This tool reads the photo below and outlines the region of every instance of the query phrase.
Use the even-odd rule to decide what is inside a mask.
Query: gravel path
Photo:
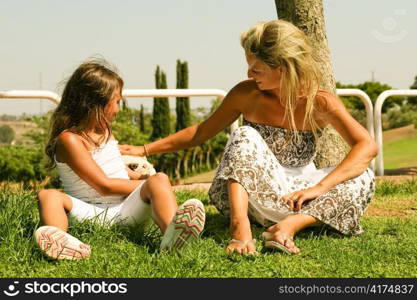
[[[173,190],[175,191],[188,190],[199,190],[208,191],[211,185],[211,183],[191,183],[193,184],[189,184],[177,185],[173,186]],[[397,176],[377,176],[376,179],[377,183],[384,181],[392,181],[396,183],[401,183],[407,180],[417,180],[417,175],[399,175]]]

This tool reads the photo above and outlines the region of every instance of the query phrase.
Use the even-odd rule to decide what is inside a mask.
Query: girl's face
[[[110,123],[114,118],[115,118],[118,113],[120,109],[120,103],[122,99],[121,93],[119,89],[114,93],[114,94],[110,101],[107,104],[104,109],[105,116]]]
[[[247,54],[246,58],[248,65],[248,69],[247,73],[248,77],[254,80],[260,90],[271,90],[276,89],[280,87],[280,82],[282,74],[282,71],[280,67],[273,69],[266,64],[262,61],[258,59],[253,55]]]

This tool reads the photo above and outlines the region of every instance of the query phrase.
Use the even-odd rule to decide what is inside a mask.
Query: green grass
[[[409,181],[403,184],[383,183],[378,185],[375,199],[368,210],[371,214],[364,217],[362,223],[366,233],[356,237],[345,237],[333,231],[320,229],[308,230],[298,235],[295,241],[302,251],[299,255],[289,256],[281,253],[265,251],[259,241],[257,245],[260,255],[255,257],[228,255],[224,251],[228,238],[228,223],[208,201],[207,191],[178,191],[177,196],[180,202],[192,197],[202,199],[207,209],[207,223],[201,239],[177,254],[161,253],[157,250],[162,236],[153,224],[145,228],[126,228],[115,226],[105,229],[90,222],[74,223],[70,229],[71,234],[93,246],[92,256],[89,260],[71,261],[52,261],[45,258],[37,249],[32,239],[33,231],[40,225],[34,191],[19,188],[13,191],[7,187],[0,188],[0,277],[155,277],[159,278],[174,277],[344,277],[417,277],[417,181]],[[391,211],[396,209],[407,212],[400,216],[385,214],[386,210]],[[254,236],[258,238],[262,231],[261,227],[253,226]],[[408,203],[403,207],[398,207],[401,202]]]
[[[398,140],[384,143],[383,151],[384,161],[384,169],[391,169],[407,167],[412,167],[417,166],[417,133],[415,137]]]

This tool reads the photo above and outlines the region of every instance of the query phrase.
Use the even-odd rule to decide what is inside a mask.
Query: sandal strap
[[[266,231],[262,233],[262,236],[265,241],[271,240],[272,238],[273,233],[271,233]],[[293,241],[295,237],[289,236],[286,234],[281,234],[280,236],[285,240],[289,240]]]
[[[289,240],[288,239],[292,241],[293,241],[293,237],[289,236],[285,234],[282,235],[285,240]]]
[[[229,240],[229,244],[232,243],[240,243],[246,246],[247,246],[247,244],[251,242],[255,244],[256,244],[256,239],[248,240],[245,241],[236,239],[231,239]]]

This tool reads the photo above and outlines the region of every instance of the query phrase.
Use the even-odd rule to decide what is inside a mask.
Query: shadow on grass
[[[86,220],[81,222],[70,222],[74,225],[69,229],[70,233],[83,241],[87,241],[98,246],[107,247],[112,243],[127,242],[135,244],[146,249],[149,254],[154,253],[159,251],[159,247],[161,236],[159,229],[151,222],[147,222],[143,224],[138,224],[129,226],[117,224],[103,226],[91,220]]]
[[[227,243],[231,239],[230,234],[229,228],[230,222],[228,218],[224,216],[220,213],[211,205],[209,210],[206,214],[206,223],[202,238],[212,238],[216,243],[223,244]],[[312,227],[304,229],[296,235],[296,239],[301,240],[306,240],[327,238],[340,239],[346,238],[346,236],[331,227],[327,225]],[[259,241],[263,241],[261,235],[267,228],[254,222],[251,222],[251,226],[253,237]]]

